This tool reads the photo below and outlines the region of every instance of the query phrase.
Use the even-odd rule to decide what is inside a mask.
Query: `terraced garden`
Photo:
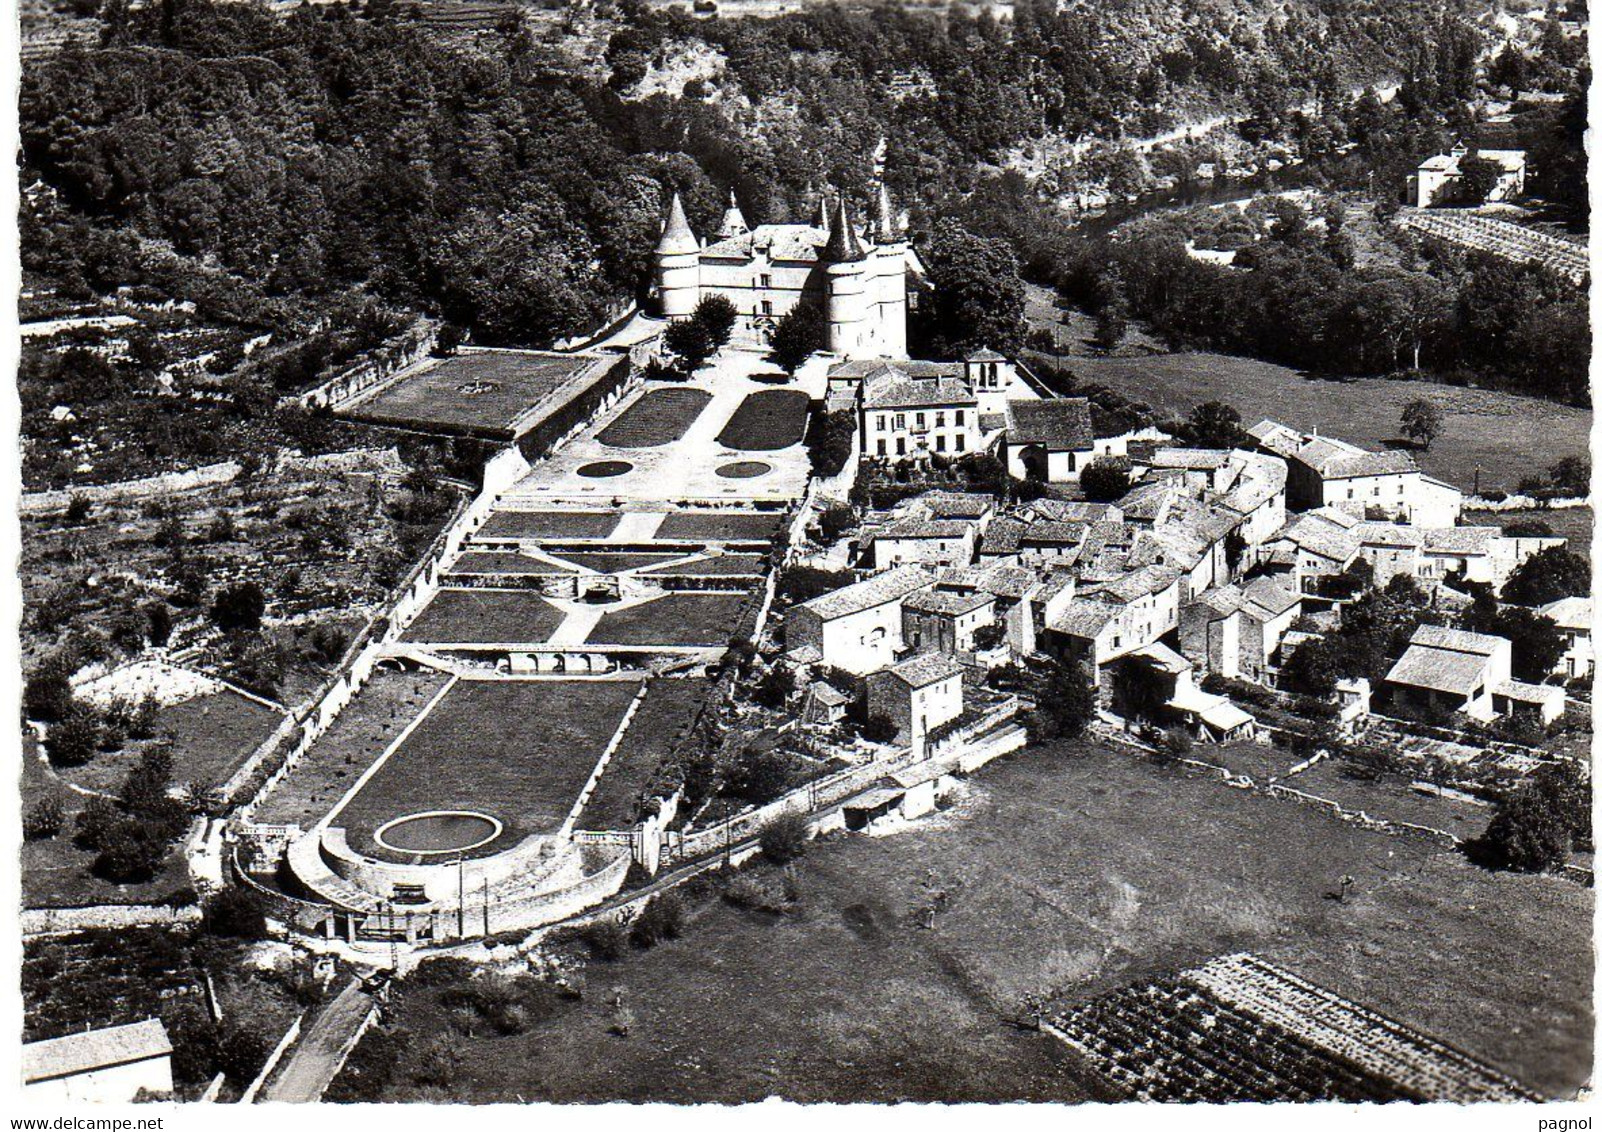
[[[660,446],[681,439],[712,399],[712,395],[704,390],[693,388],[653,389],[633,403],[597,434],[596,440],[608,446],[634,449]]]
[[[708,694],[711,682],[698,678],[659,678],[649,685],[647,693],[580,816],[578,828],[596,830],[618,830],[630,828],[639,818],[639,804],[663,757],[669,753],[675,740],[687,729]]]
[[[749,394],[730,417],[716,438],[718,442],[730,448],[746,451],[771,451],[786,448],[801,441],[806,427],[810,398],[804,391],[790,389],[768,389]]]
[[[719,592],[674,593],[637,605],[605,614],[587,637],[587,643],[624,646],[713,647],[727,644],[751,596]]]
[[[520,644],[545,642],[562,623],[566,613],[528,590],[441,589],[404,632],[402,639],[409,642],[433,642],[447,644]]]
[[[615,530],[622,516],[615,512],[559,511],[515,511],[499,510],[492,513],[475,536],[481,540],[504,539],[558,539],[563,538],[604,539]]]
[[[668,514],[657,529],[655,537],[663,539],[698,540],[710,542],[769,542],[778,535],[783,516],[776,513],[709,511],[682,511]]]
[[[463,811],[486,814],[504,823],[501,835],[469,852],[476,856],[505,850],[529,834],[555,832],[572,808],[641,685],[635,680],[460,680],[332,819],[332,824],[344,827],[352,849],[395,860],[397,855],[374,842],[373,832],[391,820],[422,811]]]

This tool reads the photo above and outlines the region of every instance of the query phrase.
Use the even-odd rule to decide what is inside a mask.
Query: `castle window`
[[[894,417],[894,427],[899,430],[906,427],[905,413],[896,413]]]
[[[885,439],[882,438],[877,441],[877,455],[884,456],[887,454],[887,448]]]
[[[955,450],[961,452],[965,450],[965,438],[961,433],[955,436]]]
[[[772,278],[770,274],[761,274],[759,277],[759,286],[764,289],[769,289],[772,285]]]
[[[945,413],[942,411],[935,414],[935,427],[945,427]]]
[[[937,434],[935,440],[935,446],[937,451],[942,452],[946,451],[946,438],[942,435]]]
[[[762,315],[771,316],[773,312],[772,301],[764,300],[760,303]]]
[[[955,424],[960,427],[964,425],[964,410],[959,409],[955,411]]]
[[[883,414],[876,415],[877,431],[883,432],[886,428],[886,416]]]
[[[926,416],[922,411],[915,414],[916,426],[918,428],[924,428],[926,423]]]
[[[906,443],[904,438],[897,437],[896,442],[896,453],[898,456],[902,456],[906,454]]]

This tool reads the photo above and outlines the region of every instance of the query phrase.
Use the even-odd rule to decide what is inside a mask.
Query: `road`
[[[339,995],[326,1006],[292,1049],[275,1079],[263,1089],[258,1100],[268,1102],[312,1103],[319,1100],[342,1066],[369,1014],[375,1007],[374,1001],[359,978],[352,978]]]

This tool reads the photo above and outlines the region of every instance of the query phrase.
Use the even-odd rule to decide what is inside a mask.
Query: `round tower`
[[[907,247],[885,186],[881,179],[876,204],[872,261],[880,344],[885,357],[904,358],[907,352],[906,320],[907,316],[906,261]]]
[[[829,239],[822,252],[827,279],[826,314],[828,324],[827,349],[847,359],[864,354],[864,337],[869,301],[867,282],[867,253],[851,223],[845,202],[842,198],[830,217]]]
[[[679,194],[674,192],[659,240],[654,252],[654,281],[662,315],[671,319],[689,317],[699,302],[700,247],[687,221]]]

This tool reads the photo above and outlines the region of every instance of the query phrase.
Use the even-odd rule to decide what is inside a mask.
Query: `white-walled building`
[[[171,1064],[172,1044],[160,1019],[149,1020],[72,1034],[22,1045],[22,1075],[27,1101],[39,1103],[128,1103],[143,1095],[149,1097],[170,1097],[173,1087]]]
[[[1462,163],[1471,153],[1468,147],[1460,144],[1449,153],[1432,156],[1419,165],[1414,179],[1416,183],[1414,201],[1419,209],[1450,203],[1461,198]],[[1523,194],[1527,169],[1527,154],[1521,150],[1481,150],[1476,151],[1478,156],[1494,163],[1500,167],[1500,174],[1485,200],[1490,201],[1508,200]]]
[[[936,651],[949,655],[975,652],[975,634],[982,628],[994,624],[996,616],[996,600],[992,595],[981,592],[962,592],[942,587],[919,591],[908,596],[902,603],[904,644],[912,652]]]
[[[933,574],[919,566],[902,566],[818,597],[787,611],[785,623],[787,653],[798,663],[821,663],[859,674],[875,671],[892,663],[903,648],[901,603],[907,595],[932,584]]]
[[[935,653],[925,653],[869,676],[867,683],[868,706],[871,714],[886,716],[898,725],[898,740],[910,742],[915,750],[920,750],[928,735],[936,729],[959,718],[963,710],[962,668],[948,657]]]
[[[1424,474],[1411,454],[1398,450],[1371,452],[1331,437],[1302,433],[1266,419],[1247,431],[1262,449],[1288,462],[1287,505],[1295,511],[1327,506],[1336,507],[1358,519],[1375,518],[1429,527],[1456,526],[1462,509],[1462,492],[1449,484]]]
[[[1002,458],[1009,474],[1015,479],[1054,483],[1076,482],[1085,465],[1093,458],[1095,447],[1088,400],[1084,398],[1058,398],[1049,400],[1012,400],[1005,403],[1005,430],[1002,448]]]
[[[1518,681],[1511,677],[1511,643],[1504,638],[1423,624],[1414,631],[1406,650],[1384,678],[1394,697],[1417,708],[1429,706],[1459,712],[1483,723],[1517,710],[1531,711],[1545,724],[1562,715],[1567,700],[1561,688]]]
[[[1566,597],[1540,607],[1539,613],[1555,622],[1564,640],[1565,650],[1553,672],[1566,679],[1593,680],[1595,671],[1595,655],[1592,637],[1593,603],[1589,597]]]
[[[1264,577],[1242,586],[1231,585],[1208,591],[1185,605],[1180,612],[1180,651],[1204,673],[1261,681],[1286,632],[1302,611],[1301,595],[1278,580]]]
[[[965,566],[974,560],[977,537],[976,523],[957,520],[907,518],[893,523],[872,533],[872,552],[874,569],[879,570],[910,564],[944,567]]]
[[[867,375],[862,382],[859,418],[862,456],[872,459],[941,456],[957,458],[978,450],[980,435],[978,400],[961,375],[937,373],[926,375],[918,369],[887,363]]]

